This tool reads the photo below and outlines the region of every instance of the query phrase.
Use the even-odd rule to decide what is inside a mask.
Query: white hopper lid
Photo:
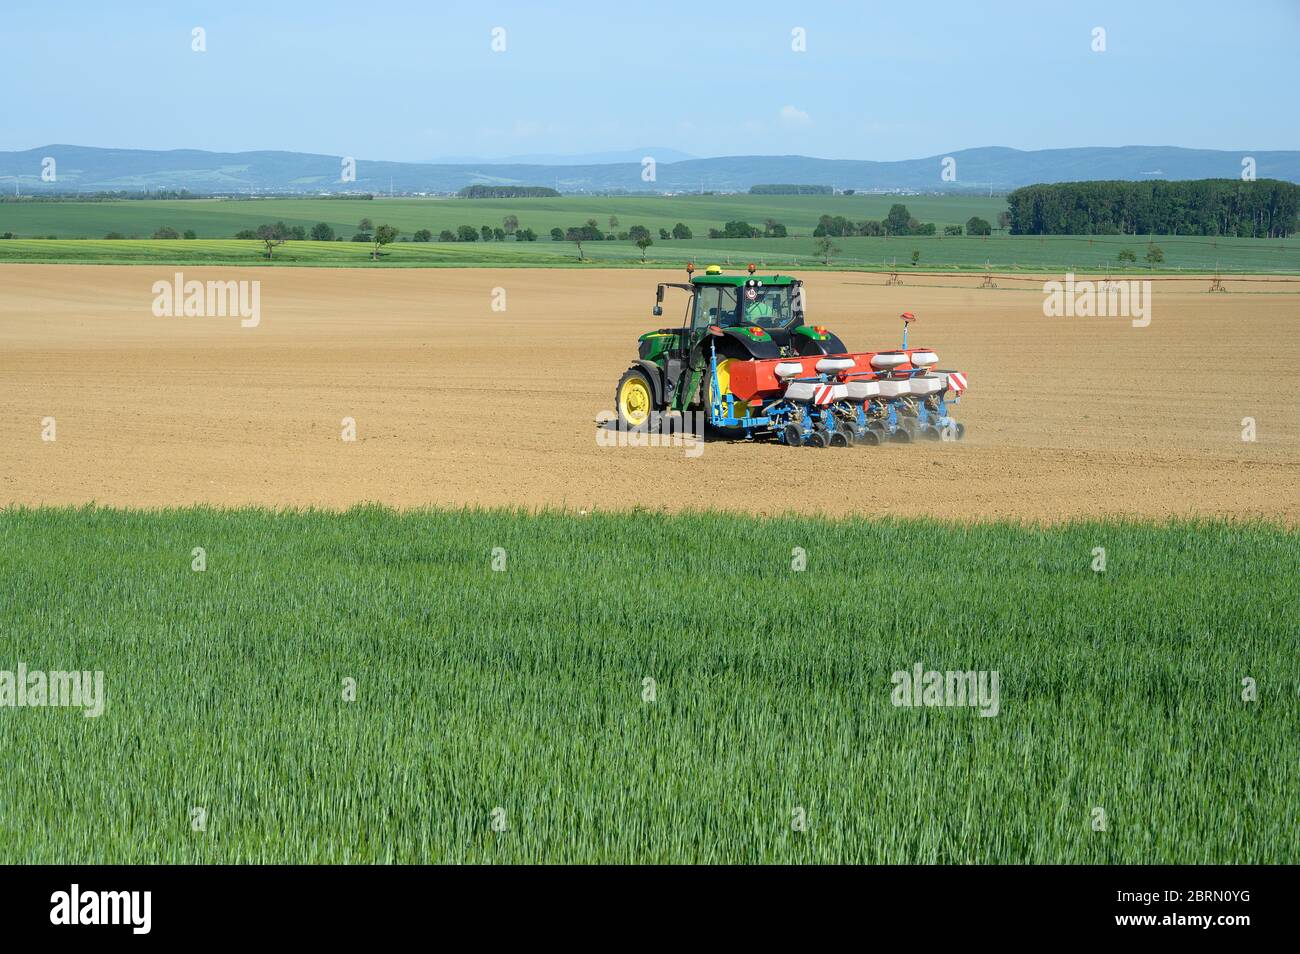
[[[880,353],[872,356],[870,362],[873,368],[882,369],[892,369],[900,366],[908,361],[907,355],[902,353]]]
[[[817,362],[816,367],[817,371],[827,373],[838,371],[847,370],[855,367],[855,360],[848,358],[832,358],[828,357],[822,359]]]

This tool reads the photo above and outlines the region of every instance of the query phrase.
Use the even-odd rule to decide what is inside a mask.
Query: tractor
[[[938,357],[932,350],[907,346],[908,327],[916,318],[905,312],[902,349],[848,354],[841,340],[824,326],[805,324],[801,279],[783,275],[756,275],[752,263],[744,274],[725,274],[718,265],[708,265],[701,276],[689,264],[687,283],[658,283],[653,314],[662,317],[664,297],[670,288],[689,294],[682,325],[649,332],[639,338],[639,357],[618,381],[615,398],[619,428],[636,431],[653,427],[657,416],[681,414],[698,407],[711,429],[746,439],[767,438],[792,446],[837,447],[919,439],[960,440],[966,429],[949,415],[949,405],[958,402],[968,383],[961,372],[937,369]]]

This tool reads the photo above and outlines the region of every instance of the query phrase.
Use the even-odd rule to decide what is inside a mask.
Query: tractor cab
[[[655,408],[682,411],[693,404],[706,402],[705,372],[711,361],[747,361],[799,356],[840,354],[845,350],[841,340],[822,326],[805,326],[802,280],[784,274],[758,275],[753,264],[743,273],[725,274],[719,265],[708,265],[702,274],[688,264],[686,282],[658,283],[653,315],[663,316],[666,293],[671,289],[689,293],[680,325],[644,333],[639,340],[637,364],[626,373],[617,390],[621,418],[634,427],[644,422]]]

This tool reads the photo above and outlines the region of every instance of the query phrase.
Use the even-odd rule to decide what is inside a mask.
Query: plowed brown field
[[[520,505],[530,508],[730,507],[753,512],[801,511],[1054,521],[1085,516],[1255,515],[1296,524],[1300,508],[1300,300],[1289,285],[1233,285],[1231,294],[1205,294],[1208,282],[1156,282],[1151,325],[1141,329],[1120,318],[1045,318],[1041,288],[978,290],[978,277],[886,288],[880,275],[812,273],[806,276],[810,318],[833,328],[852,350],[896,347],[903,309],[918,314],[911,342],[935,347],[943,365],[966,371],[971,387],[955,414],[969,428],[965,442],[826,450],[712,441],[695,457],[680,447],[600,447],[593,420],[613,405],[613,385],[634,356],[638,333],[680,321],[682,299],[669,300],[662,320],[649,316],[655,280],[682,281],[683,274],[633,270],[259,269],[12,265],[0,268],[0,503],[153,506],[193,504],[344,507],[369,500],[400,506]],[[261,324],[242,329],[237,318],[156,318],[151,285],[176,271],[193,280],[261,280]],[[342,418],[356,419],[357,441],[341,440]],[[1243,418],[1254,418],[1258,439],[1242,440]],[[55,441],[41,440],[45,418],[55,418]],[[506,311],[492,310],[495,288],[505,289]]]

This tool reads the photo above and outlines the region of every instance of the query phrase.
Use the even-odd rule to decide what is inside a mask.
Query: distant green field
[[[506,215],[516,214],[522,227],[531,227],[544,237],[552,227],[578,226],[593,217],[604,231],[612,214],[619,219],[618,231],[638,223],[656,231],[682,221],[701,237],[730,220],[743,219],[760,226],[770,216],[794,232],[811,233],[821,214],[842,215],[854,221],[883,218],[893,202],[903,202],[919,221],[962,225],[975,214],[995,223],[1006,202],[1001,197],[887,196],[787,196],[709,195],[630,198],[574,197],[511,200],[403,199],[348,200],[295,199],[75,202],[0,203],[0,233],[9,231],[20,237],[101,238],[109,232],[145,239],[162,226],[195,231],[200,238],[231,238],[241,230],[280,220],[291,226],[327,222],[346,240],[354,234],[362,217],[396,226],[407,236],[424,227],[436,233],[462,225],[498,227]]]
[[[0,262],[212,264],[264,264],[259,243],[233,240],[235,232],[275,220],[306,227],[325,220],[345,239],[351,239],[362,217],[398,227],[406,239],[423,227],[435,233],[461,225],[498,226],[508,213],[540,234],[537,242],[416,243],[399,241],[385,250],[380,266],[562,266],[579,264],[573,244],[551,241],[548,231],[595,219],[604,231],[614,215],[620,231],[641,223],[656,236],[646,264],[677,267],[687,261],[744,264],[750,261],[808,269],[820,265],[812,232],[820,214],[842,215],[854,221],[883,218],[892,202],[902,201],[916,218],[938,224],[963,224],[974,214],[993,222],[1005,207],[1002,197],[940,196],[705,196],[618,198],[574,197],[520,200],[403,199],[348,200],[302,199],[0,203],[0,234],[11,231],[18,238],[0,241]],[[836,238],[831,267],[867,269],[911,268],[913,252],[919,252],[918,269],[982,269],[987,263],[997,270],[1078,271],[1114,267],[1119,251],[1131,248],[1142,262],[1148,236],[1014,236],[998,233],[990,237]],[[1165,255],[1163,270],[1300,273],[1300,238],[1278,240],[1157,236]],[[332,243],[292,242],[276,250],[273,264],[373,267],[368,246],[345,241]],[[793,235],[784,239],[706,239],[708,229],[738,218],[760,226],[767,217],[784,223]],[[628,241],[584,242],[584,259],[603,265],[640,265],[641,253]],[[196,231],[199,240],[152,241],[147,238],[160,226]],[[657,232],[682,221],[696,234],[686,241],[658,240]],[[129,237],[121,242],[101,239],[109,231]]]
[[[351,242],[291,242],[277,248],[270,263],[260,242],[233,240],[0,240],[0,262],[111,264],[151,264],[276,265],[374,267],[640,266],[640,251],[628,241],[584,242],[582,263],[572,244],[544,239],[531,243],[512,242],[432,243],[397,242],[385,248],[378,263],[370,259],[371,245]],[[995,235],[987,239],[970,237],[862,238],[836,239],[830,268],[911,271],[912,251],[921,252],[916,270],[983,270],[987,261],[994,271],[1064,272],[1115,268],[1119,250],[1128,248],[1140,257],[1146,254],[1146,237],[1028,236]],[[1165,254],[1159,272],[1181,271],[1300,274],[1300,240],[1212,239],[1197,237],[1159,237],[1156,241]],[[804,270],[823,269],[812,238],[659,241],[647,251],[648,267],[679,267],[688,261],[742,266],[749,262]],[[1142,261],[1129,272],[1147,273]]]
[[[0,810],[0,863],[483,862],[1289,863],[1300,841],[1295,572],[1298,536],[1274,525],[1085,523],[1042,530],[1011,525],[693,515],[390,511],[365,507],[340,514],[190,509],[152,512],[85,509],[0,510],[0,670],[102,670],[106,705],[96,719],[69,708],[0,708],[5,774]],[[997,706],[913,709],[895,704],[893,673],[923,669],[998,672]],[[1097,545],[1110,553],[1104,575],[1090,569]],[[193,571],[193,547],[206,548],[206,570]],[[1242,700],[1244,678],[1255,681],[1257,700]],[[805,548],[806,570],[793,567],[794,547]]]

